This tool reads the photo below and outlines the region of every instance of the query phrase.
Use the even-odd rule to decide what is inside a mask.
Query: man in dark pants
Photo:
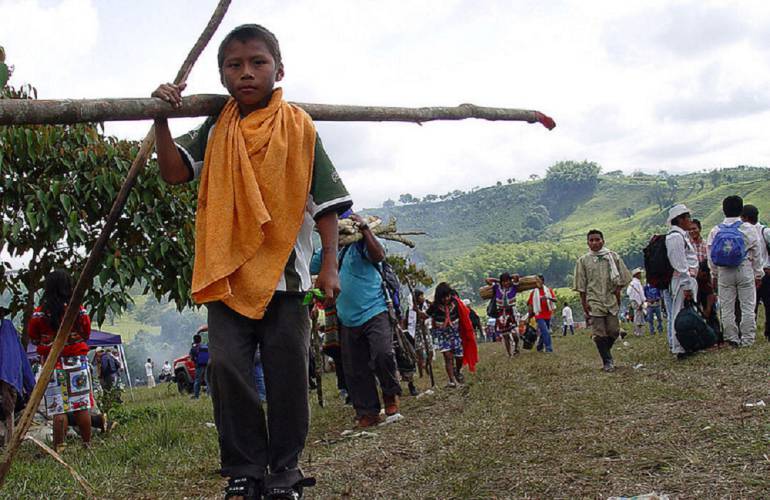
[[[393,346],[393,334],[380,273],[377,267],[385,258],[384,248],[376,239],[364,219],[354,214],[350,217],[355,221],[363,236],[363,240],[349,245],[340,251],[340,277],[341,291],[336,303],[341,335],[342,358],[349,394],[356,412],[357,427],[362,428],[373,426],[381,422],[380,411],[381,407],[377,384],[378,380],[382,392],[386,416],[392,420],[399,417],[399,398],[401,391],[396,372],[396,363]]]

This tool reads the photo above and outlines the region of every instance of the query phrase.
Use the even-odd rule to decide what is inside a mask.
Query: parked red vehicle
[[[189,353],[181,357],[177,358],[173,361],[173,367],[174,379],[181,394],[192,394],[193,390],[196,373],[196,365]],[[205,325],[200,327],[196,333],[202,336],[204,343],[208,344],[207,326]],[[205,386],[205,379],[203,383]]]

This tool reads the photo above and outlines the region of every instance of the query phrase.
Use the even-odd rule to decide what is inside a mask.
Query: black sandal
[[[275,487],[267,489],[264,494],[264,499],[275,500],[297,500],[303,497],[303,489],[306,487],[311,487],[316,485],[316,479],[312,477],[305,477],[291,487]]]
[[[261,500],[262,498],[261,492],[262,486],[262,482],[250,477],[241,477],[237,478],[232,478],[228,481],[228,485],[225,489],[225,499],[240,496],[247,500]]]

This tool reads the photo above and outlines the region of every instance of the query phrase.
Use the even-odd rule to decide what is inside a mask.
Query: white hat
[[[639,267],[632,269],[631,275],[634,276],[637,274],[642,274],[644,270],[640,267]]]
[[[464,299],[463,301],[464,305],[469,306],[470,306],[471,302],[469,299]]]
[[[672,220],[679,216],[684,214],[691,213],[690,209],[689,209],[683,204],[677,204],[670,209],[668,215],[667,224],[671,224]]]

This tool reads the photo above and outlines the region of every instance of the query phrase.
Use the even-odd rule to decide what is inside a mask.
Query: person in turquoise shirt
[[[379,382],[387,418],[399,418],[399,399],[401,387],[398,381],[393,344],[393,336],[380,273],[377,266],[386,259],[384,247],[375,237],[363,218],[353,213],[350,217],[356,223],[363,236],[362,240],[346,246],[339,253],[340,294],[335,301],[339,323],[343,365],[349,394],[356,413],[357,427],[364,428],[380,423],[381,404],[377,386]]]

